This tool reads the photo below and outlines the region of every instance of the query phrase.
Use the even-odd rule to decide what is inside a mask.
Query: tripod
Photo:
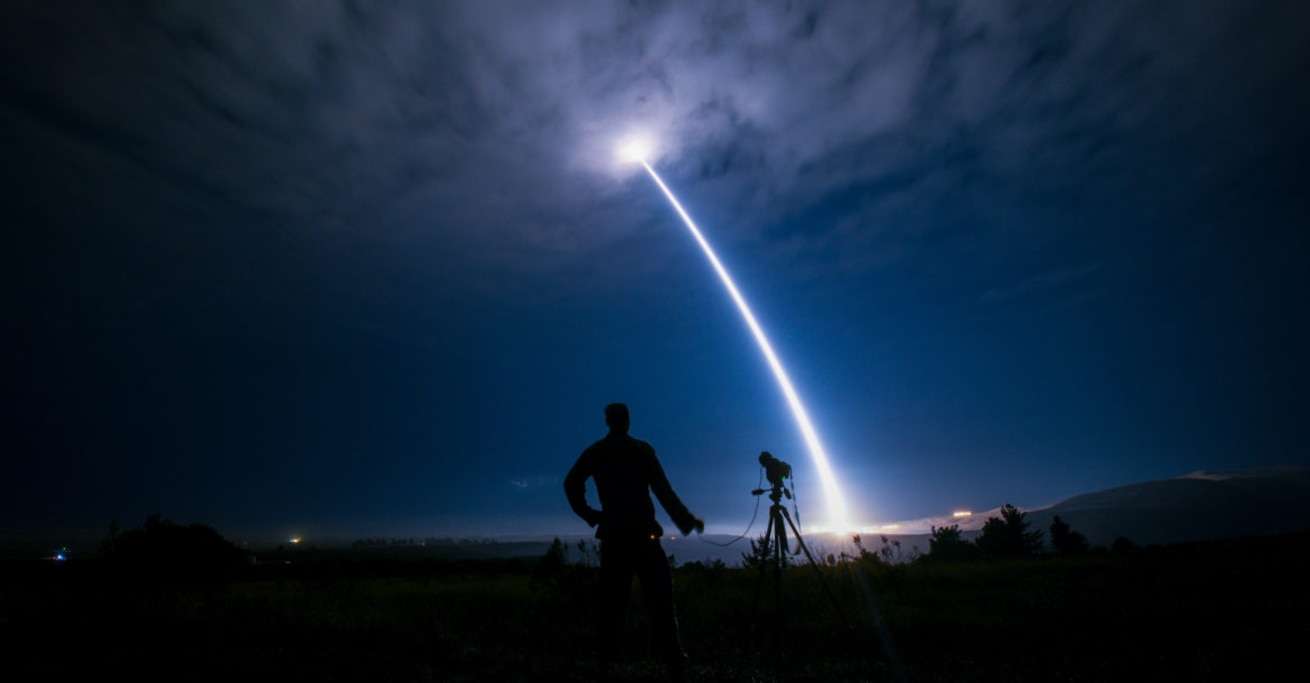
[[[845,626],[846,633],[852,640],[851,645],[868,656],[868,649],[862,646],[855,630],[826,581],[813,555],[805,543],[799,530],[781,501],[783,496],[792,499],[792,494],[783,483],[791,477],[791,467],[765,451],[760,454],[759,462],[765,469],[771,489],[754,489],[751,495],[760,496],[768,491],[771,502],[768,525],[763,539],[764,547],[759,549],[759,569],[752,608],[751,629],[753,639],[756,621],[755,615],[767,566],[773,564],[774,585],[773,654],[774,674],[778,674],[781,655],[780,628],[782,608],[781,597],[781,573],[786,563],[787,529],[792,529],[799,553],[803,551],[825,594]],[[905,681],[904,669],[900,666],[875,605],[873,609],[888,659],[894,666],[899,680]],[[868,601],[873,605],[873,597],[862,571],[858,569],[861,586]],[[867,659],[871,673],[876,669],[873,660]]]
[[[787,529],[791,529],[800,552],[803,551],[833,607],[850,631],[851,625],[825,581],[818,565],[787,510],[781,502],[782,496],[792,499],[792,494],[782,483],[771,479],[772,489],[754,489],[751,494],[758,496],[768,492],[772,503],[769,510],[769,520],[764,537],[766,545],[764,555],[771,549],[771,555],[761,558],[752,608],[752,627],[754,626],[760,593],[767,567],[771,564],[773,568],[774,585],[773,654],[776,671],[781,651],[780,643],[781,601],[781,572],[786,563]]]

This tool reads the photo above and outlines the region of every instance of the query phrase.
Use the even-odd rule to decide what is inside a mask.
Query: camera
[[[791,478],[792,470],[789,464],[780,460],[767,451],[760,452],[758,460],[761,466],[765,468],[766,477],[771,486],[778,488],[784,487],[784,481]]]

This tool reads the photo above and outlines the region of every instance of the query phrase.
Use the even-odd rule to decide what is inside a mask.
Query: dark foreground
[[[746,569],[689,565],[676,570],[678,604],[691,681],[811,680],[816,681],[973,681],[1278,680],[1299,667],[1299,654],[1310,638],[1305,616],[1310,608],[1310,534],[1082,556],[930,567],[854,561],[823,567],[822,582],[807,565],[787,569],[780,584]],[[137,681],[598,681],[591,645],[593,570],[577,567],[541,568],[533,560],[448,563],[302,555],[289,564],[255,566],[223,581],[177,582],[116,572],[98,563],[7,563],[0,593],[0,679],[14,681],[128,676]],[[615,674],[618,681],[661,681],[662,670],[645,646],[647,629],[640,609],[634,609],[629,630],[630,651]]]

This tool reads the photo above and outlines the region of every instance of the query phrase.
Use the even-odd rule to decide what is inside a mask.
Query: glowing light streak
[[[825,451],[805,409],[788,376],[765,334],[731,277],[697,226],[656,172],[644,158],[637,157],[639,161],[662,191],[686,225],[714,268],[746,322],[766,359],[802,433],[826,494],[829,517],[827,521],[829,530],[836,532],[845,532],[853,528],[848,518],[844,500]],[[633,154],[635,150],[627,149],[627,154]]]

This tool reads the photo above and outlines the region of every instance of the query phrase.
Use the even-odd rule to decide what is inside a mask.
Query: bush
[[[1027,531],[1028,523],[1025,519],[1026,514],[1007,502],[1001,509],[1001,518],[991,517],[984,524],[981,535],[975,542],[984,557],[990,559],[1001,559],[1032,556],[1040,551],[1043,545],[1041,530]]]
[[[183,526],[167,520],[156,513],[149,516],[140,528],[119,533],[115,522],[102,547],[103,558],[112,566],[125,572],[126,576],[143,579],[183,582],[206,582],[230,579],[235,571],[250,562],[248,554],[226,539],[212,527],[198,523]]]
[[[791,561],[787,548],[781,548],[781,552],[775,553],[777,542],[766,534],[762,534],[757,538],[750,541],[751,550],[741,554],[742,562],[742,567],[755,570],[777,566],[784,569],[790,565]]]
[[[584,604],[594,600],[597,585],[598,569],[587,564],[586,555],[576,562],[568,562],[566,546],[557,536],[538,562],[534,570],[532,584],[533,588],[540,593],[571,604]],[[585,548],[580,542],[580,549]]]
[[[1074,555],[1086,552],[1089,547],[1086,537],[1076,531],[1072,531],[1069,525],[1061,520],[1059,516],[1055,516],[1049,529],[1052,546],[1057,553],[1063,555]]]
[[[929,552],[921,558],[927,563],[947,563],[969,561],[977,558],[980,552],[978,547],[964,539],[958,525],[953,525],[946,527],[932,527],[932,535],[929,541]]]

